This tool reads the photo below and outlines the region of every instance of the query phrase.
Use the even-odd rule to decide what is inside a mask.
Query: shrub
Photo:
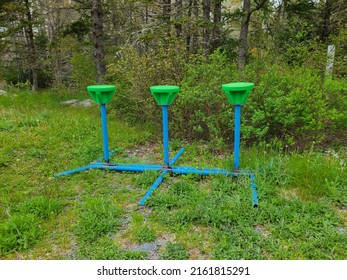
[[[143,54],[137,52],[135,48],[127,47],[122,49],[118,52],[119,58],[115,63],[109,63],[107,71],[107,80],[117,85],[117,98],[113,99],[109,107],[115,108],[118,114],[133,122],[147,122],[151,121],[155,122],[157,119],[157,113],[153,114],[153,111],[158,107],[154,101],[150,93],[149,87],[153,85],[164,84],[179,84],[183,76],[184,68],[184,57],[185,49],[176,40],[168,42],[158,42],[156,47]]]
[[[229,61],[224,52],[217,51],[209,56],[197,55],[184,60],[182,50],[177,50],[171,47],[164,50],[161,45],[156,52],[141,55],[131,49],[121,58],[117,64],[109,67],[110,79],[119,84],[119,94],[112,105],[122,116],[129,120],[139,122],[153,122],[160,131],[160,112],[149,92],[149,86],[156,84],[176,84],[182,87],[170,110],[170,133],[173,138],[192,140],[205,140],[209,142],[212,149],[220,149],[233,141],[234,107],[229,104],[221,87],[224,83],[243,81],[254,82],[255,86],[242,113],[242,135],[244,142],[250,145],[256,143],[265,143],[275,145],[281,148],[306,148],[314,144],[341,143],[346,135],[346,124],[347,106],[345,97],[347,89],[345,80],[325,80],[320,72],[309,67],[296,67],[278,63],[274,64],[266,60],[254,60],[241,72],[237,70],[233,62]]]
[[[243,127],[244,137],[249,140],[259,142],[264,141],[269,142],[274,141],[278,141],[285,146],[298,146],[303,147],[309,145],[314,141],[321,142],[325,136],[322,133],[329,118],[329,114],[327,110],[327,101],[323,89],[323,83],[320,76],[315,72],[306,68],[283,69],[278,66],[272,66],[267,69],[263,69],[263,73],[259,77],[254,90],[245,109]]]
[[[71,70],[71,74],[70,78],[73,85],[76,89],[81,90],[86,90],[86,87],[89,85],[95,84],[96,80],[96,72],[94,63],[92,58],[90,55],[83,53],[75,53],[71,58],[70,62],[72,67]]]
[[[243,72],[239,72],[228,64],[226,57],[223,53],[217,52],[210,56],[208,61],[188,67],[187,74],[182,82],[182,89],[173,108],[174,114],[174,120],[171,124],[171,130],[177,136],[189,139],[202,139],[210,141],[212,148],[222,148],[224,143],[230,143],[233,136],[233,106],[229,104],[221,89],[221,84],[239,81],[255,82],[255,86],[242,113],[242,136],[246,143],[277,143],[280,147],[291,148],[304,148],[313,144],[323,144],[330,139],[331,132],[339,136],[334,139],[341,139],[341,133],[345,132],[347,107],[344,97],[346,93],[346,81],[323,80],[318,71],[307,68],[292,68],[282,65],[270,65],[266,62],[262,65],[250,64]]]
[[[176,136],[182,137],[191,140],[198,138],[211,141],[215,144],[219,142],[223,137],[227,138],[229,133],[230,135],[233,114],[231,108],[227,103],[226,99],[221,89],[221,84],[231,82],[235,79],[236,73],[236,68],[228,66],[228,62],[224,54],[220,52],[216,52],[207,59],[202,58],[198,63],[187,66],[187,72],[182,82],[182,87],[180,92],[172,109],[173,113],[173,120],[171,124],[172,130]]]

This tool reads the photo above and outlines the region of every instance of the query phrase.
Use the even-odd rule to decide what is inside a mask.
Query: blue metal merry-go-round
[[[87,87],[89,93],[96,103],[100,104],[103,144],[104,154],[102,159],[96,161],[84,166],[59,173],[54,176],[57,177],[63,176],[91,169],[105,169],[119,171],[137,172],[152,171],[160,171],[159,176],[140,201],[140,205],[144,205],[146,200],[159,186],[164,179],[165,175],[169,173],[174,174],[185,174],[214,175],[218,174],[235,177],[246,176],[250,177],[252,196],[251,202],[253,207],[258,207],[258,197],[256,185],[254,181],[255,175],[252,171],[240,169],[240,144],[241,122],[241,108],[254,86],[253,83],[238,82],[221,85],[229,101],[235,108],[234,141],[234,171],[215,168],[198,168],[187,166],[176,166],[175,164],[184,151],[182,147],[170,161],[169,152],[169,136],[168,107],[174,100],[179,90],[178,86],[163,85],[153,86],[150,89],[153,96],[162,109],[163,145],[163,165],[147,164],[137,164],[115,163],[110,162],[110,155],[108,141],[108,134],[106,105],[111,99],[115,92],[115,86],[111,85],[93,85]]]

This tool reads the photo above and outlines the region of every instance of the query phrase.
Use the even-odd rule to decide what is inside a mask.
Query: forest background
[[[83,1],[1,0],[0,5],[0,79],[2,89],[14,88],[31,90],[50,89],[57,93],[65,91],[85,91],[86,86],[95,83],[108,83],[117,85],[117,97],[112,101],[110,109],[125,121],[151,123],[158,126],[155,105],[149,93],[149,86],[157,84],[172,84],[181,86],[180,94],[172,108],[170,130],[174,138],[188,140],[206,140],[213,149],[222,149],[232,133],[233,121],[233,108],[227,104],[221,90],[221,84],[237,81],[254,82],[256,86],[244,112],[242,131],[245,145],[269,145],[284,149],[304,149],[313,145],[317,147],[338,147],[345,142],[347,117],[346,109],[347,41],[347,2],[343,0],[231,0],[227,1],[213,0],[139,0],[93,0]],[[335,45],[334,67],[326,72],[328,45]]]

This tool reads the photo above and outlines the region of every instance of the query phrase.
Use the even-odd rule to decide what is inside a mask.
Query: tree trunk
[[[330,20],[332,12],[332,7],[333,1],[329,0],[325,0],[322,18],[323,20],[321,28],[321,40],[324,42],[328,42],[329,37],[330,33]]]
[[[170,36],[171,26],[170,27],[171,15],[171,0],[162,0],[162,15],[165,26],[166,31],[166,35],[169,36]]]
[[[212,51],[213,51],[219,47],[220,47],[221,39],[221,31],[220,27],[222,15],[222,1],[220,0],[215,0],[214,6],[213,19],[214,24],[213,31],[213,35],[211,47],[212,47]]]
[[[204,0],[202,1],[203,15],[204,28],[203,31],[203,48],[205,53],[208,53],[210,48],[210,20],[211,4],[210,0]]]
[[[183,11],[182,0],[176,0],[175,5],[175,24],[176,35],[177,37],[181,37],[182,35],[182,15]]]
[[[192,0],[189,0],[188,9],[187,19],[187,23],[186,40],[186,47],[188,52],[190,51],[191,41],[191,25],[192,7]]]
[[[29,1],[25,0],[24,2],[26,9],[27,24],[25,27],[25,32],[27,39],[29,51],[29,60],[31,76],[31,85],[32,91],[36,91],[38,88],[38,72],[37,61],[38,59],[36,50],[35,45],[33,28],[32,23],[33,20]]]
[[[199,16],[199,11],[198,0],[193,0],[192,3],[192,9],[194,17],[194,23],[192,37],[191,45],[191,49],[193,53],[196,53],[198,49],[198,33],[196,23],[198,22]]]
[[[103,17],[102,0],[92,0],[92,8],[91,13],[93,24],[93,29],[92,34],[93,32],[94,54],[94,58],[96,66],[97,76],[97,84],[104,84],[104,77],[106,73],[106,66],[104,60],[105,55],[104,46],[104,40],[103,21]]]
[[[239,40],[238,57],[237,62],[239,69],[243,69],[245,67],[246,53],[248,45],[248,34],[250,18],[251,14],[250,12],[251,0],[244,0],[243,3],[243,13],[241,25],[240,35]]]

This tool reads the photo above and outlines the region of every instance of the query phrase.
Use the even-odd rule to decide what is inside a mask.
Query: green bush
[[[96,72],[94,63],[92,58],[90,55],[83,53],[75,53],[72,57],[70,61],[72,67],[71,70],[71,74],[70,78],[73,85],[76,89],[81,90],[86,90],[86,87],[89,85],[95,84],[96,80]]]
[[[127,47],[122,49],[118,52],[119,58],[116,62],[110,63],[107,68],[107,79],[109,83],[116,84],[117,88],[117,97],[112,100],[109,108],[115,108],[118,114],[129,121],[138,123],[151,122],[156,123],[159,111],[157,106],[149,90],[150,86],[162,84],[169,84],[178,85],[183,78],[185,66],[185,61],[184,57],[185,51],[183,45],[174,40],[167,42],[157,42],[156,48],[152,49],[145,53],[141,54],[135,48]],[[157,112],[153,113],[157,108]]]
[[[220,52],[216,52],[207,59],[202,58],[198,63],[189,65],[185,76],[181,83],[181,90],[172,109],[173,113],[173,120],[171,124],[171,130],[176,136],[185,138],[189,140],[200,139],[212,141],[214,145],[220,143],[223,137],[227,138],[231,135],[233,119],[233,113],[221,89],[222,84],[235,81],[237,73],[235,67],[228,65],[228,62],[224,54]]]
[[[286,148],[301,148],[310,147],[313,143],[322,144],[331,139],[331,134],[333,131],[335,140],[343,138],[343,131],[345,131],[347,110],[345,96],[347,92],[346,81],[323,80],[318,71],[308,68],[292,68],[282,65],[270,65],[266,63],[262,65],[250,64],[243,72],[239,72],[227,63],[227,59],[223,53],[217,52],[210,56],[209,61],[189,66],[186,77],[182,80],[182,89],[172,109],[174,113],[174,120],[171,124],[171,130],[178,136],[189,139],[201,139],[208,140],[214,148],[221,148],[223,144],[232,142],[234,113],[233,106],[229,104],[221,89],[221,84],[239,81],[255,82],[255,87],[243,109],[242,124],[242,136],[246,143],[271,143]]]
[[[265,143],[283,148],[298,148],[303,149],[314,144],[341,143],[346,135],[346,126],[347,106],[346,102],[347,82],[343,80],[324,79],[321,71],[315,70],[308,66],[302,67],[296,67],[264,60],[254,60],[242,71],[238,70],[233,62],[229,61],[224,52],[217,51],[209,56],[197,55],[184,59],[179,51],[174,52],[172,48],[168,48],[165,53],[161,47],[156,52],[140,55],[134,50],[130,50],[115,64],[109,67],[110,79],[119,85],[119,93],[112,106],[126,119],[138,122],[152,122],[160,130],[160,111],[149,92],[148,87],[155,84],[173,84],[180,85],[181,89],[176,99],[170,109],[170,133],[173,138],[190,140],[208,140],[212,149],[220,149],[233,142],[234,111],[233,106],[229,104],[225,95],[221,88],[222,84],[240,81],[255,82],[255,87],[242,111],[242,136],[245,144]]]
[[[313,142],[320,142],[325,138],[323,133],[326,123],[330,117],[327,108],[327,102],[323,88],[323,83],[320,76],[316,73],[306,68],[283,69],[278,66],[273,66],[263,70],[263,71],[256,82],[256,86],[245,109],[243,128],[244,138],[259,142],[264,141],[269,142],[274,141],[278,141],[285,146],[298,146],[303,147],[309,145]]]

